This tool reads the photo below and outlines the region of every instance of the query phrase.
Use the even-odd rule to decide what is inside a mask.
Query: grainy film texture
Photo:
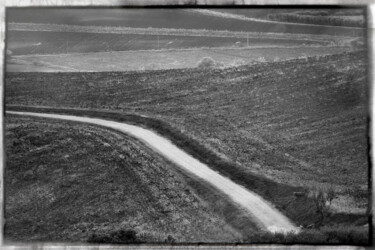
[[[7,8],[5,96],[5,142],[6,164],[4,169],[5,203],[4,242],[60,242],[134,244],[147,243],[235,243],[369,245],[369,180],[368,137],[369,93],[366,9],[361,7],[336,8],[81,8]]]

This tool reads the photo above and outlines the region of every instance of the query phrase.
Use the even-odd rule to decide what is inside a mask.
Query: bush
[[[327,190],[321,187],[318,187],[310,191],[309,196],[311,198],[315,205],[316,210],[316,214],[318,219],[315,226],[320,227],[323,223],[326,217],[328,217],[330,213],[330,209],[328,205],[328,202],[330,205],[332,201],[335,197],[335,193],[334,191],[331,187]]]
[[[203,59],[198,62],[197,67],[200,68],[213,68],[217,66],[217,63],[210,57],[204,57]]]
[[[169,235],[168,236],[165,240],[166,243],[172,244],[176,242],[176,240],[173,236]]]

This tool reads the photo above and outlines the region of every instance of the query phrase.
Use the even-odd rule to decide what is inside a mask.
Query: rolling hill
[[[345,36],[359,35],[363,34],[361,30],[356,31],[351,28],[345,27],[336,27],[307,25],[267,23],[263,22],[238,20],[206,15],[188,11],[190,9],[168,8],[123,8],[119,9],[113,8],[103,9],[87,8],[83,12],[81,8],[48,8],[48,10],[41,8],[25,9],[15,8],[7,10],[8,22],[48,23],[61,23],[75,25],[95,25],[120,26],[146,28],[150,27],[157,28],[176,28],[197,29],[220,30],[256,32],[287,33],[318,34]]]
[[[282,182],[306,186],[334,184],[342,193],[347,193],[347,189],[357,188],[367,190],[367,178],[368,174],[366,121],[368,112],[366,90],[367,86],[365,54],[357,52],[334,55],[308,58],[223,69],[189,69],[141,72],[53,73],[8,73],[6,77],[6,104],[120,110],[129,113],[143,114],[163,120],[232,161],[239,163],[249,170]]]
[[[5,173],[6,204],[5,209],[5,236],[7,241],[36,242],[44,241],[55,242],[95,242],[107,236],[107,243],[123,240],[129,243],[150,242],[229,242],[241,239],[241,234],[226,222],[224,217],[215,212],[220,210],[219,204],[226,204],[223,199],[212,194],[210,199],[206,199],[208,195],[198,195],[196,190],[191,187],[191,182],[174,168],[131,138],[120,133],[95,126],[77,123],[22,117],[6,117],[7,159]],[[126,236],[118,239],[122,232]],[[212,202],[213,197],[217,203]]]

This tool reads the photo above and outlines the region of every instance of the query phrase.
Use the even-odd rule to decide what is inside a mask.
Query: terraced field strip
[[[177,69],[192,68],[196,67],[199,61],[206,57],[210,57],[217,62],[229,67],[241,64],[253,63],[263,59],[267,61],[292,59],[302,56],[315,56],[340,53],[349,49],[346,47],[323,47],[301,46],[299,47],[275,47],[239,48],[196,49],[162,50],[123,51],[111,52],[79,53],[47,55],[28,55],[14,56],[12,60],[7,65],[7,72],[36,72],[71,71],[78,72],[97,71],[101,72],[108,71],[125,71],[148,70]]]
[[[259,31],[241,31],[198,29],[191,28],[187,29],[175,28],[139,28],[126,26],[116,27],[102,26],[94,25],[96,26],[78,25],[52,24],[34,23],[16,23],[12,22],[8,24],[8,31],[23,31],[46,32],[70,32],[83,33],[122,34],[155,35],[181,36],[223,37],[248,38],[262,38],[283,39],[321,41],[330,40],[334,38],[332,35],[323,34],[315,35],[317,34],[291,33],[279,33]]]
[[[210,184],[217,189],[222,192],[234,202],[250,213],[254,220],[260,227],[272,232],[288,232],[292,231],[296,232],[300,231],[292,222],[269,203],[259,196],[221,175],[177,147],[173,143],[152,131],[137,126],[101,119],[66,115],[50,114],[27,112],[21,112],[7,111],[8,114],[21,115],[73,121],[88,123],[110,128],[130,135],[136,138],[155,151],[168,159],[184,170],[194,175],[198,178]]]

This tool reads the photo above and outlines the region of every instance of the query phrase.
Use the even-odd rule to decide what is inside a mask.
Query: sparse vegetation
[[[199,196],[183,176],[168,164],[131,139],[116,132],[93,126],[83,124],[24,117],[6,117],[6,147],[7,159],[5,171],[5,193],[6,197],[5,212],[5,239],[26,242],[31,241],[88,242],[114,243],[169,242],[176,240],[180,242],[233,242],[242,235],[225,222],[226,218],[218,216],[212,208],[211,198],[202,203],[201,198],[209,195]],[[216,195],[216,201],[224,200]]]
[[[335,198],[319,192],[315,197],[294,197],[293,192],[307,192],[306,188],[321,185],[323,189],[329,183],[338,195],[353,195],[346,188],[353,190],[356,185],[363,185],[367,179],[367,150],[366,126],[367,104],[364,51],[327,56],[302,58],[284,61],[270,62],[220,69],[186,69],[143,72],[71,73],[48,74],[40,73],[8,73],[6,77],[6,102],[8,110],[11,104],[22,105],[79,108],[87,108],[91,110],[37,109],[30,107],[13,107],[13,109],[49,112],[58,112],[99,117],[138,124],[151,128],[166,136],[182,148],[224,175],[265,197],[299,226],[321,230],[311,237],[311,241],[328,240],[327,232],[323,233],[323,228],[332,227],[342,228],[354,224],[357,230],[347,232],[342,230],[331,238],[337,241],[344,234],[349,240],[355,233],[360,238],[368,229],[362,227],[367,223],[366,204],[361,213],[346,213],[327,210]],[[219,205],[215,213],[221,214],[232,227],[242,232],[247,231],[241,225],[241,218],[231,213],[230,204]],[[367,192],[361,186],[362,194],[361,203],[366,203]],[[154,237],[164,242],[169,233]],[[111,231],[106,230],[99,235],[109,236]],[[242,234],[244,240],[254,233],[250,230],[248,235]],[[197,187],[198,193],[204,193],[205,188]],[[25,171],[25,178],[30,178],[33,174]],[[285,240],[281,235],[273,239]],[[356,166],[360,171],[353,171],[352,166]],[[119,112],[103,112],[104,109]],[[122,230],[114,227],[112,231]],[[306,235],[315,234],[308,231]]]
[[[296,243],[315,244],[354,244],[359,245],[368,243],[368,239],[367,237],[368,229],[359,224],[361,226],[352,226],[344,228],[338,227],[331,228],[326,226],[319,229],[303,229],[302,233],[295,235],[291,233],[286,235],[279,233],[276,234],[249,230],[249,226],[252,225],[251,221],[247,221],[246,217],[242,217],[235,208],[229,205],[224,205],[225,201],[217,196],[207,195],[207,194],[212,192],[195,181],[186,176],[187,185],[205,197],[206,202],[213,204],[209,209],[203,211],[213,211],[227,220],[231,221],[242,234],[242,236],[239,234],[235,236],[234,242],[243,243],[283,243],[292,244]],[[30,152],[29,155],[34,154],[36,157],[41,155],[45,156],[41,160],[44,162],[45,166],[53,166],[46,161],[49,156],[44,154],[46,150],[54,150],[55,153],[61,153],[64,163],[69,164],[69,160],[73,160],[76,156],[69,154],[67,156],[65,148],[70,147],[69,143],[65,145],[64,148],[50,145],[51,139],[54,138],[54,143],[62,138],[73,143],[70,138],[75,138],[76,141],[80,138],[77,134],[73,137],[70,137],[74,135],[63,133],[61,129],[60,132],[61,136],[56,137],[57,126],[63,126],[66,128],[68,121],[61,125],[61,121],[46,120],[39,118],[31,120],[30,118],[11,118],[7,117],[7,125],[9,129],[7,133],[8,138],[7,142],[13,147],[7,147],[8,151],[10,149],[14,150],[18,154],[7,154],[11,156],[24,155],[19,160],[25,160],[25,152]],[[177,238],[179,242],[181,235],[177,235],[178,230],[174,227],[173,235],[168,233],[164,234],[160,230],[158,234],[153,231],[138,231],[141,227],[137,227],[133,217],[128,223],[139,229],[137,231],[130,229],[117,229],[118,220],[114,226],[109,223],[101,224],[94,220],[83,229],[83,225],[78,227],[79,224],[74,224],[75,213],[69,212],[69,217],[73,216],[73,218],[69,220],[69,225],[64,223],[63,221],[59,222],[59,230],[66,228],[63,232],[69,232],[64,234],[64,240],[69,239],[77,239],[77,235],[82,235],[81,240],[86,240],[82,237],[88,237],[85,239],[90,243],[113,243],[118,244],[129,243],[156,242],[175,243]],[[24,209],[31,209],[27,206],[32,206],[34,208],[29,211],[31,212],[35,211],[33,209],[41,210],[40,203],[35,203],[35,198],[25,193],[22,199],[18,199],[12,195],[8,196],[10,201],[6,205],[6,216],[7,220],[6,229],[6,236],[9,237],[13,233],[16,228],[15,225],[22,224],[24,230],[28,230],[28,226],[21,223],[14,224],[15,221],[22,220],[22,218],[11,216],[13,209],[21,208],[13,202],[19,201],[23,202]],[[278,186],[271,182],[264,180],[262,185],[261,178],[255,176],[250,180],[248,174],[244,175],[242,173],[244,180],[243,184],[247,183],[248,184],[253,183],[254,186],[259,186],[262,188],[255,191],[261,192],[264,191],[284,199],[288,196],[280,197],[280,194],[290,192],[295,189],[288,190],[287,186],[278,184]],[[54,177],[49,174],[47,178],[37,185],[42,186],[45,190],[41,191],[42,189],[37,186],[38,199],[48,199],[50,206],[54,204],[60,204],[63,202],[53,189],[45,189],[42,183]],[[31,216],[25,213],[29,221],[38,221],[36,225],[45,225],[41,228],[34,229],[28,234],[35,235],[39,231],[43,236],[46,233],[41,232],[42,228],[48,229],[54,236],[48,235],[46,236],[48,240],[55,239],[59,233],[54,231],[53,227],[47,226],[50,219],[46,219],[38,220],[38,215]],[[79,128],[79,133],[83,133],[90,136],[94,133],[96,138],[98,135],[105,136],[100,138],[101,140],[105,138],[106,141],[113,143],[114,139],[103,134],[103,130],[87,125],[74,124],[74,130],[69,129],[69,133],[75,132],[75,128]],[[68,195],[65,195],[66,198],[70,196],[69,191],[75,184],[68,181],[74,169],[66,169],[59,173],[60,182],[54,184],[65,188],[64,192],[68,192]],[[291,208],[295,209],[303,204],[305,205],[304,213],[307,211],[306,208],[312,206],[306,197],[301,200],[293,201],[291,198],[288,203],[287,213],[292,211]],[[31,173],[25,172],[23,175],[20,171],[22,177],[27,186],[36,181],[40,178],[35,178],[38,173],[31,169]],[[47,138],[39,136],[35,137],[37,130],[35,125],[43,125],[44,130],[48,123]],[[15,190],[19,189],[16,179],[21,178],[16,175],[15,179],[7,178],[8,189]],[[41,162],[30,159],[28,167],[34,169],[33,165],[37,165]],[[123,155],[124,151],[121,150],[117,152],[120,153],[120,159],[125,160],[128,156]],[[105,206],[99,210],[101,215],[98,219],[102,217],[103,213],[108,213],[104,211],[108,208]],[[102,182],[100,188],[104,193],[109,191]],[[109,155],[102,149],[98,149],[96,144],[91,144],[91,146],[103,153]],[[104,141],[102,146],[111,148],[114,146]],[[210,225],[205,225],[205,231],[204,235],[208,237],[209,233],[207,230]],[[37,171],[46,171],[48,168],[38,166]],[[42,210],[53,214],[57,212],[46,208]],[[82,160],[82,161],[86,161],[82,158],[82,154],[74,148],[70,150],[75,150]],[[22,136],[8,135],[17,131],[17,133],[22,133]],[[164,225],[164,223],[159,226],[166,226],[164,230],[171,227],[172,224]],[[136,189],[138,190],[137,194],[141,197],[148,193],[138,193],[141,189]],[[132,193],[122,192],[121,195],[126,197]],[[143,223],[151,223],[156,221],[142,220]],[[235,181],[241,181],[241,179],[232,175]],[[112,181],[114,178],[110,178],[113,185],[112,187],[116,187],[116,183]],[[62,210],[58,210],[60,218],[63,215]],[[232,173],[237,167],[233,165],[229,167],[232,168]],[[173,188],[173,192],[178,192],[174,183]],[[143,203],[141,212],[142,211],[146,212],[145,208]],[[7,175],[8,177],[11,169],[7,168]],[[85,152],[86,156],[93,155],[89,152]],[[128,207],[125,214],[131,213]],[[124,176],[119,176],[124,183]],[[223,240],[224,235],[217,235]],[[145,169],[153,168],[145,165]],[[92,180],[86,178],[86,182],[90,182]],[[55,166],[61,167],[61,164],[55,164]],[[17,163],[11,158],[9,161]],[[77,193],[77,189],[74,189],[73,193]],[[100,198],[101,206],[103,206],[103,202]],[[155,205],[147,204],[151,207],[155,207]],[[365,219],[362,223],[369,223]],[[23,124],[28,125],[26,130]],[[306,216],[303,221],[307,223]],[[189,148],[191,145],[184,143]],[[178,179],[178,174],[173,177]],[[30,131],[36,131],[30,135]],[[19,138],[15,142],[13,138]],[[87,146],[81,148],[87,150]],[[102,178],[108,179],[107,175]],[[97,217],[90,213],[93,218]],[[220,211],[221,207],[226,209]],[[118,115],[113,117],[121,118]],[[54,159],[59,156],[54,155]],[[118,171],[116,171],[116,176],[118,176]],[[161,174],[158,174],[158,178],[160,178]],[[78,179],[73,183],[78,183]],[[293,211],[299,213],[303,211]],[[201,219],[199,223],[201,229]],[[111,193],[116,192],[112,189]],[[335,220],[330,219],[331,223]],[[83,230],[80,232],[75,229]],[[34,143],[36,145],[30,148]],[[77,168],[80,163],[74,167]],[[136,166],[143,166],[143,162],[142,164]],[[219,166],[215,165],[213,166],[216,168]],[[282,192],[278,194],[277,190]],[[113,197],[108,199],[112,201]],[[85,218],[78,217],[82,220]],[[92,226],[95,230],[90,229]],[[36,150],[32,148],[36,146]],[[112,162],[110,166],[114,166]],[[126,175],[130,175],[128,171]],[[148,182],[148,186],[152,183]],[[83,189],[81,193],[85,193]],[[90,196],[86,198],[90,200]],[[107,216],[111,216],[110,212]],[[172,216],[176,216],[174,212]],[[183,237],[187,237],[186,233]],[[33,239],[37,239],[34,235]],[[85,176],[80,177],[85,179]],[[55,208],[60,209],[60,206]],[[22,240],[25,240],[24,235]],[[15,124],[13,120],[17,121]],[[193,241],[191,238],[189,242]],[[137,201],[133,200],[132,203]],[[53,149],[59,149],[57,151]],[[133,164],[129,166],[135,166]],[[133,185],[131,182],[129,185]],[[163,192],[165,194],[165,188]],[[51,218],[49,215],[47,218]],[[200,237],[204,237],[202,234]],[[14,176],[14,171],[12,175]],[[121,215],[124,220],[123,215]]]
[[[155,71],[144,73],[129,72],[123,73],[106,73],[14,74],[8,73],[6,81],[6,104],[117,110],[135,114],[142,114],[159,119],[210,149],[240,163],[244,168],[276,180],[293,184],[313,187],[317,182],[326,185],[331,182],[341,193],[344,188],[366,183],[367,177],[367,144],[366,127],[367,107],[365,59],[364,53],[355,52],[316,58],[311,58],[241,66],[233,68],[208,71],[197,69]],[[353,171],[354,166],[362,171]]]

